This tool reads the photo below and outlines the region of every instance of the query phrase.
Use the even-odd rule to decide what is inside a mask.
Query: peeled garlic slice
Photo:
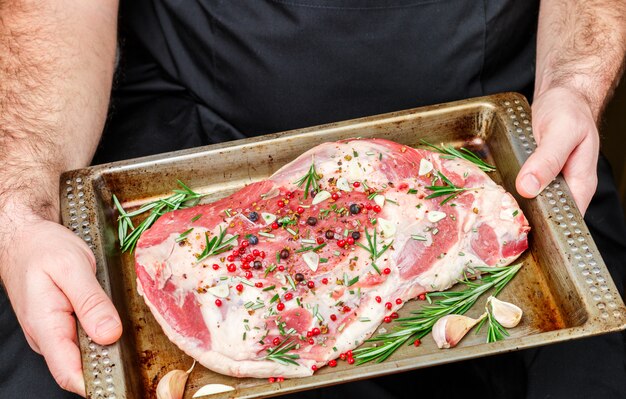
[[[422,158],[420,162],[418,175],[419,174],[421,176],[425,175],[429,173],[433,170],[433,164],[429,161],[424,158]]]
[[[229,296],[229,286],[226,284],[220,284],[215,286],[208,289],[206,291],[213,295],[220,298],[225,298]]]
[[[313,252],[307,252],[302,255],[302,257],[304,261],[310,269],[314,272],[317,270],[319,263],[319,256],[317,253]]]
[[[508,302],[502,301],[492,296],[487,299],[487,306],[491,306],[491,312],[493,316],[503,327],[508,328],[512,328],[517,326],[521,320],[523,312],[519,307],[513,304]]]
[[[480,320],[461,315],[451,314],[442,317],[435,322],[432,329],[432,336],[439,348],[451,348],[456,346],[460,341]]]
[[[193,398],[196,398],[209,395],[231,391],[233,391],[235,388],[231,386],[222,384],[207,384],[198,389],[199,390],[194,393]]]
[[[157,386],[156,393],[157,399],[182,399],[187,380],[196,363],[194,359],[194,362],[190,369],[186,371],[180,370],[172,370],[162,377]]]
[[[261,215],[262,218],[266,224],[267,225],[273,223],[277,218],[277,216],[271,213],[269,213],[263,212]]]
[[[379,225],[382,236],[386,238],[389,238],[394,236],[396,232],[396,224],[388,220],[381,218],[377,218],[377,224]]]
[[[330,198],[331,198],[331,193],[327,191],[324,190],[317,193],[313,199],[312,204],[313,205],[315,205],[327,200]]]
[[[445,218],[446,216],[447,215],[443,212],[437,211],[429,211],[427,217],[428,221],[435,223]]]
[[[385,196],[379,194],[375,196],[374,197],[373,199],[376,204],[382,207],[383,206],[384,206],[386,198],[385,197]]]
[[[342,177],[337,180],[336,185],[337,188],[343,191],[350,192],[352,191],[352,189],[348,181],[345,177]]]

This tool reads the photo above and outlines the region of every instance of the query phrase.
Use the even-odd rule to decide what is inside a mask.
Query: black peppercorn
[[[351,204],[349,208],[351,214],[358,214],[361,210],[360,206],[357,204]]]
[[[318,219],[312,216],[307,219],[307,224],[311,226],[316,226]]]
[[[360,237],[361,236],[359,232],[355,231],[351,233],[351,235],[354,240],[358,240]]]
[[[328,239],[333,239],[334,237],[334,232],[332,230],[328,230],[327,232],[326,230],[325,237]]]
[[[248,219],[252,221],[252,222],[256,222],[257,221],[259,217],[258,213],[253,211],[248,215]]]
[[[258,244],[258,237],[254,235],[251,235],[248,239],[248,241],[250,245],[254,245]]]
[[[295,281],[299,282],[303,281],[305,277],[304,276],[302,273],[296,273],[295,276]]]
[[[280,253],[280,257],[283,259],[287,259],[289,257],[290,253],[288,249],[283,249]]]
[[[262,262],[257,260],[253,262],[253,268],[257,270],[262,268]]]

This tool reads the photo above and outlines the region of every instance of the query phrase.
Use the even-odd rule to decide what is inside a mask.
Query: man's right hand
[[[84,396],[85,392],[81,359],[77,341],[75,314],[86,332],[95,342],[105,345],[115,342],[122,333],[120,318],[109,298],[103,291],[95,277],[95,260],[93,254],[83,241],[66,228],[52,221],[38,219],[20,225],[2,245],[0,256],[0,275],[25,336],[32,349],[43,355],[54,378],[61,387]]]

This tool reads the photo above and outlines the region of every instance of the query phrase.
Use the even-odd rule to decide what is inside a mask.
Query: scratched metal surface
[[[120,342],[105,347],[93,343],[79,327],[79,336],[88,395],[92,398],[152,398],[159,379],[172,368],[187,369],[193,361],[166,338],[136,290],[133,257],[120,253],[111,194],[115,193],[125,207],[132,208],[169,193],[180,178],[196,191],[209,194],[203,202],[209,202],[230,194],[249,183],[263,179],[307,149],[322,142],[355,137],[382,137],[410,146],[417,146],[420,139],[469,146],[498,167],[492,178],[514,194],[514,180],[520,166],[536,147],[530,121],[530,106],[520,94],[504,93],[495,95],[342,122],[66,172],[61,179],[62,222],[90,245],[97,258],[97,277],[107,293],[111,296],[123,319],[125,332]],[[214,398],[260,398],[493,354],[626,329],[626,309],[563,179],[559,177],[535,200],[517,198],[531,225],[530,248],[520,257],[525,266],[499,297],[517,304],[525,311],[522,323],[503,341],[486,345],[484,334],[469,334],[454,350],[438,350],[429,336],[419,348],[404,347],[383,363],[351,366],[341,361],[335,369],[323,368],[311,377],[270,384],[265,379],[224,377],[197,365],[189,379],[184,398],[189,398],[200,386],[210,383],[222,383],[235,387],[234,391],[210,396]],[[418,308],[422,304],[413,300],[401,310],[400,317]],[[482,307],[480,303],[468,314],[476,316]]]

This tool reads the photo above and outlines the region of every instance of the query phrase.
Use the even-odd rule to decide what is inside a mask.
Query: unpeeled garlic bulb
[[[160,379],[156,389],[156,393],[157,399],[182,399],[186,383],[189,376],[194,367],[196,362],[194,362],[190,369],[186,371],[180,370],[172,370]]]
[[[436,343],[439,348],[451,348],[457,345],[460,341],[482,318],[476,319],[461,315],[451,314],[442,317],[435,322],[432,329],[432,335]]]
[[[511,303],[506,302],[498,299],[492,296],[487,299],[487,306],[491,306],[491,313],[496,320],[505,328],[512,328],[518,325],[521,320],[523,312],[519,307]]]

